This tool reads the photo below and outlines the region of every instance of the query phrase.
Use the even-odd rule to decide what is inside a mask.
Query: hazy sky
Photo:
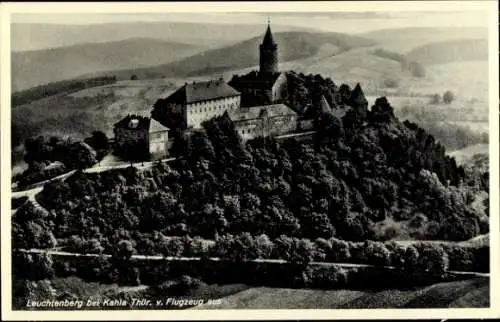
[[[372,30],[387,28],[414,27],[448,26],[452,27],[467,26],[488,27],[488,17],[486,11],[477,11],[437,12],[333,12],[329,13],[317,12],[302,13],[298,12],[246,13],[185,13],[131,14],[127,13],[111,14],[78,14],[70,13],[50,14],[46,13],[28,14],[15,14],[11,16],[13,22],[49,23],[66,24],[88,24],[117,22],[164,21],[195,22],[212,23],[243,24],[264,23],[269,15],[272,23],[277,24],[307,27],[332,31],[340,29],[344,32],[364,32]]]

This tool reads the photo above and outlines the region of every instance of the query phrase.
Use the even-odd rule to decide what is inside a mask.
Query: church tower
[[[262,44],[260,44],[260,69],[259,74],[278,73],[278,47],[273,38],[273,36],[270,28],[270,24],[269,19],[267,29]]]

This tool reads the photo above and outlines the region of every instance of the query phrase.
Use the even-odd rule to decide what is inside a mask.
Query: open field
[[[434,285],[406,290],[363,291],[347,290],[321,290],[291,289],[260,287],[252,288],[224,298],[220,305],[201,305],[193,309],[332,309],[354,309],[377,308],[448,308],[471,307],[489,307],[489,280],[484,278],[478,278],[469,280],[434,284]]]
[[[480,154],[484,154],[488,155],[489,153],[489,145],[485,144],[477,144],[463,149],[454,151],[449,154],[454,157],[457,161],[457,163],[461,164],[465,163],[471,159],[473,155]]]
[[[400,53],[406,53],[418,47],[434,42],[440,42],[470,38],[475,39],[488,39],[488,29],[486,28],[463,26],[465,27],[414,27],[398,28],[382,29],[360,34],[362,36],[374,40],[383,48]]]
[[[41,135],[49,136],[56,135],[63,137],[70,137],[76,140],[81,140],[91,135],[92,131],[99,130],[105,132],[108,136],[112,135],[113,124],[129,113],[149,114],[153,103],[159,98],[172,92],[176,87],[172,81],[163,79],[151,81],[125,81],[83,90],[68,95],[64,94],[49,97],[16,107],[12,109],[12,124],[13,148],[23,143],[26,138]]]

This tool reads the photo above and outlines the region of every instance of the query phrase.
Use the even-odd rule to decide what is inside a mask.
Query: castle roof
[[[175,92],[165,99],[167,103],[172,102],[172,103],[187,104],[204,101],[236,96],[240,95],[240,93],[226,83],[222,78],[218,80],[214,80],[208,81],[187,83],[180,88]]]
[[[269,105],[248,107],[244,107],[234,110],[228,111],[228,114],[232,121],[241,121],[255,119],[260,118],[265,112],[271,118],[277,116],[282,116],[291,114],[296,115],[296,113],[291,108],[284,104],[275,104]]]
[[[258,73],[254,71],[242,76],[236,76],[228,83],[232,86],[238,90],[242,91],[244,89],[271,89],[278,79],[283,73],[278,72],[276,73]]]
[[[368,103],[359,83],[358,82],[351,94],[348,101],[348,105],[353,106],[367,107]]]
[[[324,95],[322,95],[320,101],[319,107],[319,111],[323,113],[331,113],[332,111],[332,110]]]
[[[150,118],[149,133],[160,132],[167,131],[170,129],[157,121],[153,118]]]
[[[161,124],[157,121],[152,118],[145,116],[129,114],[125,117],[113,125],[116,128],[124,128],[130,130],[146,130],[150,133],[155,132],[168,131],[169,129]]]
[[[270,26],[268,23],[267,29],[262,43],[263,46],[275,46],[276,44],[273,38],[273,37]]]

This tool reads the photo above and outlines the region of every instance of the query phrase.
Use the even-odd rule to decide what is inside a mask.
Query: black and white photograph
[[[314,3],[203,3],[151,4],[156,10],[141,5],[95,3],[88,6],[66,3],[60,7],[41,4],[1,4],[2,20],[2,307],[17,319],[52,312],[67,312],[66,320],[132,311],[142,320],[146,311],[193,313],[208,319],[227,310],[302,310],[352,313],[360,309],[391,312],[410,317],[437,309],[476,309],[480,317],[493,314],[498,264],[498,143],[498,10],[496,1],[427,2],[395,1],[378,5],[365,2],[339,1]]]

